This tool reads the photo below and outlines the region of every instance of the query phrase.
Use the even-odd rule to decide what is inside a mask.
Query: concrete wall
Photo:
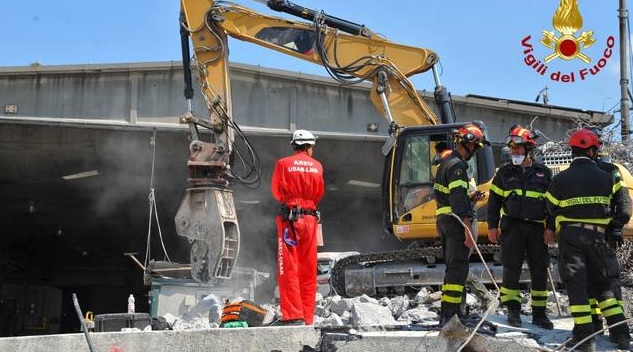
[[[63,118],[122,121],[130,123],[149,122],[177,123],[186,106],[183,94],[183,73],[179,62],[99,65],[15,67],[0,68],[0,105],[5,107],[3,115],[7,117]],[[344,86],[326,77],[290,72],[240,64],[231,64],[231,77],[234,119],[242,126],[288,130],[303,128],[321,132],[348,133],[367,135],[386,135],[388,124],[371,104],[368,98],[370,84]],[[612,116],[597,112],[469,95],[453,97],[458,120],[463,121],[475,119],[483,120],[490,128],[492,140],[502,141],[510,126],[516,123],[528,124],[538,116],[534,125],[552,139],[564,138],[566,130],[575,126],[573,119],[582,119],[602,124],[611,122]],[[195,113],[199,116],[207,116],[205,105],[197,89],[194,99]],[[434,106],[432,94],[421,92],[422,97],[430,106]],[[376,133],[367,132],[367,125],[377,123],[379,127]]]

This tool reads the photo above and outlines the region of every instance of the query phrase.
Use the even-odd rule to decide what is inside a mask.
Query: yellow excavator
[[[293,20],[263,14],[231,2],[207,0],[181,0],[181,38],[185,85],[185,96],[189,103],[189,110],[181,118],[181,122],[189,125],[192,139],[189,158],[190,184],[175,219],[178,234],[191,241],[191,275],[196,281],[205,282],[230,277],[239,251],[240,234],[230,184],[237,181],[252,185],[259,182],[258,160],[244,135],[232,119],[228,58],[228,36],[323,66],[332,78],[344,84],[351,84],[367,81],[373,82],[369,98],[375,107],[390,122],[389,137],[383,148],[384,155],[383,198],[385,230],[402,241],[416,244],[407,249],[388,252],[362,253],[339,260],[331,272],[331,284],[339,294],[347,296],[382,293],[393,290],[402,291],[406,286],[437,285],[442,283],[444,272],[435,221],[436,206],[433,195],[435,145],[443,142],[454,148],[451,132],[470,121],[457,122],[450,95],[440,81],[437,67],[439,56],[431,50],[394,43],[375,33],[365,26],[297,5],[287,0],[262,0],[270,9],[297,17],[304,20]],[[479,224],[475,231],[485,239],[487,232],[485,220],[488,191],[495,169],[492,147],[486,145],[469,162],[469,175],[473,187],[485,195],[476,202]],[[432,71],[435,84],[435,110],[426,105],[409,80],[413,74]],[[208,118],[197,118],[192,111],[193,90],[191,76],[192,67],[197,71],[201,88],[209,113]],[[234,156],[244,157],[243,153],[235,153],[234,140],[236,135],[244,139],[249,158],[245,163],[253,168],[245,175],[237,175],[231,165]],[[487,278],[483,267],[470,266],[475,277]],[[494,255],[498,247],[484,244],[479,247],[486,254]],[[199,128],[211,131],[209,140],[203,141]],[[501,267],[492,268],[494,276],[501,277]],[[485,130],[485,124],[476,121]]]
[[[236,175],[231,167],[235,135],[245,138],[232,118],[228,60],[228,36],[252,43],[323,66],[334,79],[347,85],[370,80],[373,84],[369,97],[376,108],[390,123],[389,138],[383,148],[385,159],[383,186],[385,217],[385,230],[404,241],[417,242],[418,248],[394,252],[363,254],[343,259],[332,274],[332,283],[336,290],[347,295],[359,293],[345,287],[346,276],[359,276],[351,270],[361,263],[364,270],[375,270],[377,265],[393,264],[398,266],[389,277],[401,276],[396,286],[414,284],[398,274],[412,269],[399,263],[411,261],[417,266],[412,278],[430,284],[442,279],[443,269],[437,268],[435,278],[431,279],[428,268],[419,266],[423,258],[434,267],[435,259],[441,257],[438,234],[435,228],[435,203],[433,199],[433,179],[436,168],[432,162],[435,145],[442,142],[452,146],[451,132],[469,121],[457,123],[449,92],[441,84],[437,69],[438,55],[430,50],[394,43],[376,34],[365,26],[309,9],[285,0],[270,0],[265,3],[271,9],[298,17],[308,21],[298,21],[266,15],[234,3],[208,0],[181,0],[181,40],[185,78],[185,96],[189,103],[189,110],[181,118],[181,122],[189,125],[192,139],[188,164],[190,171],[189,186],[175,219],[178,234],[191,241],[191,274],[194,279],[201,282],[230,277],[239,251],[239,228],[230,186],[233,181],[258,182],[258,171],[252,171],[250,181]],[[495,170],[492,148],[488,146],[478,152],[470,161],[471,179],[478,189],[486,194]],[[431,70],[436,84],[435,97],[440,118],[419,96],[408,77]],[[202,119],[194,116],[192,106],[193,91],[191,76],[192,66],[197,72],[210,117]],[[209,140],[203,142],[199,127],[211,131]],[[481,214],[485,214],[486,197],[476,204]],[[257,158],[253,154],[249,163],[257,167]],[[479,232],[485,236],[486,230],[483,221]]]

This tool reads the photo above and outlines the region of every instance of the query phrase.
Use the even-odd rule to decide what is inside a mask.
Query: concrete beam
[[[123,352],[172,352],[176,351],[199,352],[260,352],[264,351],[295,352],[303,350],[303,346],[317,346],[320,335],[319,331],[311,327],[263,327],[244,329],[219,329],[184,331],[173,331],[169,330],[146,332],[113,332],[91,333],[90,335],[95,351]],[[59,351],[72,352],[85,352],[89,350],[88,344],[83,334],[52,335],[0,338],[0,351],[41,352]]]

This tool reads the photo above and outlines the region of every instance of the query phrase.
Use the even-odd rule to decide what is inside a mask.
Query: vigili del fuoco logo
[[[570,83],[587,80],[592,76],[597,75],[606,65],[613,53],[613,48],[615,44],[615,38],[610,35],[603,41],[604,49],[600,51],[603,55],[595,61],[584,50],[588,48],[600,45],[600,41],[594,37],[593,30],[582,30],[583,20],[578,4],[578,0],[560,0],[560,3],[554,14],[552,21],[553,27],[556,31],[550,30],[543,30],[539,45],[535,48],[531,42],[533,36],[529,35],[521,40],[524,57],[524,63],[536,73],[557,82]],[[553,68],[562,66],[554,64],[558,61],[571,61],[580,60],[585,66],[576,70],[557,70]],[[546,53],[542,57],[538,53]],[[548,68],[551,63],[552,69]]]

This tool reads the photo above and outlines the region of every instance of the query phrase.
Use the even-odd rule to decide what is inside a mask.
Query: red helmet
[[[583,128],[573,133],[569,139],[569,147],[576,147],[582,149],[586,149],[594,146],[597,150],[601,147],[601,143],[598,136],[594,132],[587,128]]]
[[[519,145],[523,144],[527,146],[536,146],[537,142],[536,143],[537,134],[527,129],[520,125],[515,125],[510,131],[508,136],[506,139],[506,145],[511,146],[512,144]]]
[[[472,123],[468,123],[458,129],[454,135],[458,140],[458,142],[469,143],[473,143],[478,144],[481,148],[485,144],[489,144],[483,132],[480,127]]]

